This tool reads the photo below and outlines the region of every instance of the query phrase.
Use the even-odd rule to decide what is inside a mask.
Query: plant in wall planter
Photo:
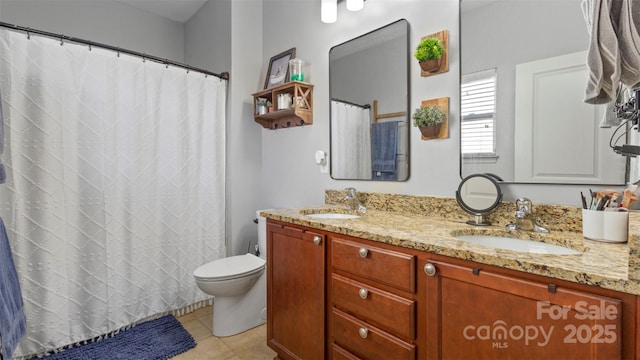
[[[440,40],[438,38],[424,38],[418,45],[414,53],[414,57],[418,60],[422,70],[428,72],[432,72],[438,70],[440,67],[443,55],[445,50]]]
[[[442,108],[436,105],[426,105],[416,109],[412,116],[414,126],[419,128],[425,139],[433,139],[437,138],[441,127],[446,118],[446,113]]]

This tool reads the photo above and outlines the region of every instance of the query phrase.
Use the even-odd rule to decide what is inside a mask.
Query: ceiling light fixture
[[[346,0],[346,8],[351,11],[358,11],[364,8],[364,0]]]
[[[321,21],[325,23],[332,23],[336,22],[337,18],[337,0],[322,0],[321,5]]]
[[[337,3],[344,0],[321,0],[321,21],[325,23],[332,23],[336,22],[337,18]],[[347,10],[352,11],[358,11],[364,8],[364,0],[346,0],[346,6]]]

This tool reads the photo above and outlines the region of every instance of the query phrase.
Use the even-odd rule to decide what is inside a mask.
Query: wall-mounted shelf
[[[278,129],[298,126],[309,125],[313,123],[313,84],[296,81],[292,81],[252,94],[253,98],[253,102],[254,120],[267,129]],[[291,94],[293,103],[290,109],[277,109],[278,102],[277,99],[279,94]],[[273,111],[265,114],[258,114],[257,103],[258,98],[265,99],[273,104]]]

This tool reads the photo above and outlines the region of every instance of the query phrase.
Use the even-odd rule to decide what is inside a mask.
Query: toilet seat
[[[244,277],[263,271],[265,266],[266,261],[251,254],[246,254],[244,255],[238,255],[212,261],[197,268],[193,273],[196,280],[208,282],[228,280]]]

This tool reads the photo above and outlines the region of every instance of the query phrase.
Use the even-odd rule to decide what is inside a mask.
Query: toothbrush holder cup
[[[623,243],[628,241],[628,219],[629,213],[626,211],[616,211],[619,209],[614,209],[602,211],[582,209],[582,222],[583,236],[588,239],[598,241],[616,243]]]

